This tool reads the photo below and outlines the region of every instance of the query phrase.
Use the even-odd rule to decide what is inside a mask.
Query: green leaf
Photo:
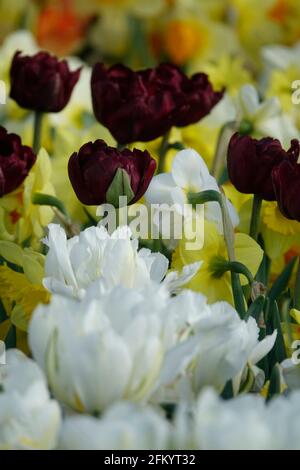
[[[233,387],[232,380],[229,380],[225,385],[225,386],[222,392],[221,397],[226,400],[230,399],[234,397]]]
[[[9,330],[5,339],[5,344],[7,349],[15,348],[16,346],[16,327],[13,325],[12,324]]]
[[[267,397],[267,401],[269,401],[274,397],[279,395],[281,390],[281,379],[280,368],[279,364],[275,364],[275,365],[272,370],[270,378],[270,383]]]
[[[1,300],[0,298],[0,323],[1,323],[7,319],[9,317],[7,317],[5,309]]]
[[[293,271],[297,257],[294,257],[288,264],[276,280],[273,285],[269,292],[268,296],[271,302],[272,301],[277,300],[280,296],[286,289],[287,287]]]
[[[260,282],[266,286],[268,285],[270,268],[271,262],[269,257],[265,254],[264,253],[263,259],[261,263],[255,278],[256,281]]]
[[[270,353],[270,365],[271,369],[276,363],[281,363],[286,357],[286,353],[283,335],[282,333],[280,313],[279,312],[278,306],[276,301],[274,301],[270,308],[270,313],[269,317],[272,324],[272,330],[277,330],[277,336],[275,344],[273,349]]]
[[[265,298],[264,296],[260,296],[255,299],[255,300],[250,306],[247,312],[245,317],[245,321],[246,321],[251,317],[252,317],[257,321],[255,322],[259,323],[259,318],[263,311],[263,309],[265,302]]]
[[[107,203],[112,204],[115,208],[119,208],[120,201],[119,200],[120,197],[127,197],[127,206],[134,197],[134,194],[132,190],[130,182],[130,178],[127,171],[119,167],[106,193],[106,199]]]

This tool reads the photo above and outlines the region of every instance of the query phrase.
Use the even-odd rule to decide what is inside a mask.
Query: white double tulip
[[[204,296],[190,291],[184,291],[176,297],[170,297],[166,287],[153,283],[142,289],[130,289],[118,286],[106,293],[95,286],[91,287],[83,301],[55,295],[49,305],[39,305],[30,324],[29,341],[35,359],[45,371],[54,396],[77,411],[93,413],[103,410],[116,401],[126,399],[137,402],[146,400],[153,396],[165,397],[169,390],[175,388],[176,392],[172,398],[178,400],[177,385],[186,382],[185,391],[189,385],[191,395],[197,395],[204,385],[212,385],[221,391],[228,379],[233,379],[244,370],[253,350],[258,343],[258,330],[253,319],[247,323],[241,320],[235,310],[228,303],[219,303],[209,306]],[[264,356],[271,349],[273,342],[268,338],[258,344]]]
[[[186,357],[192,355],[195,348],[195,341],[189,342],[174,364],[168,360],[167,352],[182,345],[176,345],[179,330],[182,322],[167,309],[169,297],[164,287],[158,289],[156,284],[142,291],[118,287],[109,292],[81,302],[67,297],[54,295],[50,305],[39,305],[30,324],[29,341],[34,357],[45,371],[52,391],[56,398],[79,411],[94,412],[102,410],[112,403],[123,398],[136,401],[146,400],[156,386],[164,365],[171,379],[178,373],[185,364]]]
[[[57,403],[50,398],[47,386],[42,372],[36,363],[26,357],[18,350],[8,350],[6,354],[7,365],[0,367],[0,449],[5,450],[39,450],[50,450],[56,447],[61,419],[60,409]]]
[[[299,391],[286,397],[280,396],[267,403],[264,398],[258,395],[242,395],[232,400],[223,400],[217,396],[216,392],[211,389],[206,389],[200,396],[193,410],[184,407],[180,407],[174,422],[174,435],[173,444],[175,448],[195,448],[203,450],[245,450],[300,449],[299,433],[300,429],[300,396]]]
[[[100,419],[89,416],[71,416],[64,421],[61,432],[60,445],[60,449],[71,450],[116,450],[133,449],[138,450],[149,449],[162,449],[166,448],[170,438],[170,430],[171,426],[164,417],[153,408],[146,406],[141,407],[130,403],[123,402],[114,405],[106,411]]]
[[[234,308],[225,302],[218,302],[208,306],[204,297],[191,291],[187,290],[170,300],[169,309],[175,317],[180,318],[186,317],[186,323],[190,325],[189,334],[191,338],[197,338],[198,344],[194,351],[194,356],[188,365],[187,372],[175,385],[172,390],[168,388],[160,393],[170,394],[173,400],[179,390],[183,390],[184,396],[197,395],[204,386],[213,386],[221,392],[227,381],[233,379],[234,392],[238,393],[240,387],[243,383],[249,366],[252,370],[254,377],[258,375],[263,376],[263,371],[254,367],[272,348],[276,339],[276,331],[270,336],[259,342],[259,329],[253,317],[246,322],[241,320]],[[176,350],[169,352],[170,360],[177,360],[170,357],[174,354],[178,354]],[[163,376],[167,376],[167,370]]]
[[[46,258],[45,267],[46,276],[43,282],[45,286],[50,292],[83,299],[87,288],[95,283],[100,285],[103,290],[109,290],[118,284],[130,288],[137,288],[145,286],[153,282],[160,283],[163,279],[170,290],[175,289],[189,281],[197,271],[200,265],[196,263],[186,267],[181,276],[172,274],[166,276],[168,268],[168,259],[160,253],[153,253],[147,249],[138,249],[138,239],[133,239],[129,227],[125,226],[120,227],[110,236],[104,227],[90,227],[81,232],[79,236],[75,236],[68,240],[63,228],[55,224],[49,224],[49,234],[45,241],[49,248]]]

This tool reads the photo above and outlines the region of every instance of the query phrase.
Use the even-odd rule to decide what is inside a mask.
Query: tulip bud
[[[276,198],[271,175],[272,169],[298,151],[298,148],[294,140],[288,153],[283,149],[279,141],[270,137],[257,140],[249,136],[236,133],[232,137],[229,144],[227,161],[229,178],[232,183],[239,192],[249,194],[255,194],[268,201],[275,201]]]
[[[108,69],[102,64],[98,63],[94,66],[91,81],[93,108],[97,120],[105,126],[119,143],[124,144],[137,141],[150,141],[163,135],[174,126],[182,127],[196,122],[208,114],[223,96],[223,92],[215,92],[206,74],[195,74],[190,79],[176,66],[169,64],[162,64],[155,68],[136,72],[122,65],[116,65]]]
[[[40,52],[32,56],[21,56],[21,52],[17,51],[13,58],[10,72],[11,86],[10,97],[16,101],[20,107],[40,112],[60,112],[67,104],[71,96],[73,89],[79,78],[81,68],[71,72],[65,60],[59,61],[56,57],[51,55],[46,52]]]
[[[119,207],[119,197],[126,196],[128,204],[132,204],[141,198],[148,187],[156,168],[156,162],[147,151],[142,151],[135,149],[131,151],[127,149],[120,151],[114,148],[107,146],[103,140],[98,140],[93,143],[90,142],[82,146],[78,153],[74,153],[70,158],[68,166],[69,177],[74,190],[78,198],[83,204],[90,205],[99,205],[105,203],[113,204],[115,207]]]
[[[22,145],[20,137],[14,133],[9,134],[5,128],[0,127],[0,197],[11,192],[19,187],[28,174],[31,168],[34,164],[36,160],[36,156],[30,147]]]
[[[294,148],[294,152],[290,156],[290,158],[285,160],[272,171],[272,179],[279,208],[283,215],[289,219],[300,221],[300,205],[299,200],[300,178],[300,164],[297,162],[300,150],[299,142],[293,139],[292,144]]]

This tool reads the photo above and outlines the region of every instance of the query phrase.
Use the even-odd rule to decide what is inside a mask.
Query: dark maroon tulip
[[[282,161],[287,160],[290,156],[299,154],[299,145],[297,141],[292,141],[291,149],[287,152],[283,149],[279,141],[270,137],[257,140],[249,136],[236,134],[232,136],[229,144],[227,161],[229,178],[232,183],[238,191],[242,193],[259,195],[262,199],[275,202],[276,198],[271,175],[273,168],[280,164]]]
[[[173,126],[186,126],[196,122],[208,114],[223,96],[223,92],[214,92],[211,84],[205,74],[195,74],[190,79],[175,66],[170,64],[161,64],[156,68],[135,72],[122,65],[116,65],[108,69],[102,64],[98,63],[94,66],[91,81],[93,108],[97,120],[109,129],[116,141],[122,144],[138,141],[150,141],[165,134]]]
[[[273,169],[272,174],[272,179],[275,191],[277,202],[281,212],[287,218],[300,221],[300,166],[297,162],[299,154],[299,142],[295,140],[294,142],[294,146],[297,151],[290,155],[289,159],[286,159]]]
[[[71,96],[73,89],[79,78],[81,68],[71,72],[65,59],[60,61],[55,57],[45,52],[40,52],[32,56],[22,56],[20,50],[14,55],[10,71],[11,86],[10,97],[16,101],[20,107],[41,112],[60,112],[67,104]]]
[[[131,151],[127,149],[120,151],[114,148],[107,146],[103,140],[96,140],[94,143],[90,142],[82,146],[78,153],[73,153],[69,161],[68,167],[69,177],[74,190],[78,198],[83,204],[90,205],[99,205],[107,202],[111,202],[108,197],[108,191],[119,169],[126,171],[125,175],[128,181],[130,192],[132,192],[132,198],[128,203],[132,204],[140,199],[147,189],[155,171],[156,167],[156,162],[147,151],[142,151],[135,149]],[[121,190],[125,188],[120,188],[119,196],[126,195],[126,191]]]
[[[31,168],[34,164],[36,160],[36,157],[31,148],[22,144],[19,136],[13,133],[8,134],[6,129],[0,126],[0,197],[11,192],[20,186],[28,174]]]

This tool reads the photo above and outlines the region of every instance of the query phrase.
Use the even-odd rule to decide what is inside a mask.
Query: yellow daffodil
[[[283,259],[279,262],[283,256],[293,247],[300,243],[300,223],[292,220],[286,219],[279,210],[276,202],[272,202],[264,201],[262,206],[261,217],[261,232],[264,242],[265,251],[269,258],[283,268],[285,263]],[[234,188],[232,184],[228,182],[223,187],[225,193],[236,209],[240,218],[240,222],[238,227],[241,232],[245,233],[249,233],[253,196],[249,194],[244,194],[240,193]]]
[[[265,245],[266,252],[271,259],[275,259],[287,252],[292,246],[300,242],[300,223],[292,220],[286,219],[280,212],[276,202],[264,202],[262,214],[262,224],[261,229]]]
[[[204,237],[204,246],[200,251],[186,250],[186,239],[181,240],[173,256],[172,263],[172,269],[177,270],[188,264],[195,262],[202,262],[201,266],[198,272],[188,284],[187,287],[193,290],[203,293],[208,299],[210,303],[223,300],[233,303],[230,274],[229,271],[221,275],[217,269],[218,262],[228,260],[224,238],[218,231],[215,225],[211,223],[205,222]],[[262,250],[256,242],[246,234],[236,233],[234,241],[236,260],[246,265],[253,275],[255,275],[262,260],[263,254]],[[243,277],[241,277],[242,284],[246,284],[247,280]]]
[[[0,266],[0,298],[5,311],[6,319],[0,323],[0,339],[4,341],[12,325],[16,327],[17,339],[17,346],[25,352],[27,352],[27,346],[26,333],[29,321],[34,310],[39,303],[48,303],[50,299],[50,293],[42,286],[42,280],[44,276],[44,257],[39,253],[34,251],[30,248],[23,249],[18,245],[14,243],[6,241],[0,241],[0,256],[8,262],[18,267],[20,272],[15,271],[5,264]]]
[[[14,191],[0,198],[0,229],[1,239],[13,241],[18,241],[19,243],[28,242],[33,246],[38,246],[44,233],[44,227],[50,223],[54,216],[54,212],[50,207],[34,205],[32,202],[32,195],[37,192],[51,195],[55,194],[54,188],[51,182],[51,161],[46,151],[42,148],[39,153],[35,164],[21,186]]]
[[[258,66],[259,52],[261,47],[266,44],[278,43],[281,35],[279,25],[275,23],[268,13],[274,4],[274,0],[266,0],[265,2],[261,2],[261,0],[231,0],[231,4],[233,11],[234,19],[237,32],[241,42],[253,59],[253,65]]]
[[[290,313],[290,315],[294,321],[294,323],[287,321],[283,322],[282,324],[282,328],[285,345],[288,357],[291,357],[294,351],[295,350],[291,348],[292,343],[296,340],[300,340],[300,311],[296,309],[291,309],[289,313]]]
[[[32,15],[34,4],[33,6],[33,2],[29,2],[26,0],[2,0],[0,5],[1,9],[0,24],[0,43],[3,39],[8,33],[18,27],[26,12],[26,19],[29,24]]]
[[[51,179],[52,165],[47,152],[42,148],[39,153],[35,164],[31,170],[29,175],[24,181],[23,204],[21,216],[20,220],[18,222],[18,239],[21,243],[30,238],[32,246],[37,246],[44,233],[44,229],[52,220],[54,216],[53,210],[47,206],[34,205],[32,202],[32,197],[34,193],[42,193],[51,195],[55,195],[55,191]]]
[[[82,2],[82,0],[75,0],[74,5],[77,11],[84,13],[95,13],[99,12],[102,13],[110,9],[110,10],[115,11],[122,10],[123,14],[133,14],[139,17],[144,18],[152,17],[157,15],[161,13],[167,5],[167,0],[153,0],[150,2],[147,0],[90,0],[87,2]]]
[[[240,87],[248,83],[253,83],[253,79],[243,60],[239,57],[233,57],[227,54],[223,54],[218,60],[209,62],[203,66],[203,71],[208,74],[211,82],[216,90],[220,90],[226,87],[226,90],[229,94],[234,95],[238,93]]]
[[[266,91],[268,97],[277,96],[281,103],[282,109],[286,112],[294,111],[299,110],[297,106],[293,104],[291,97],[292,90],[291,85],[294,81],[299,80],[300,74],[300,69],[299,65],[295,64],[290,64],[287,68],[281,69],[276,69],[272,71],[269,80],[268,86]]]

